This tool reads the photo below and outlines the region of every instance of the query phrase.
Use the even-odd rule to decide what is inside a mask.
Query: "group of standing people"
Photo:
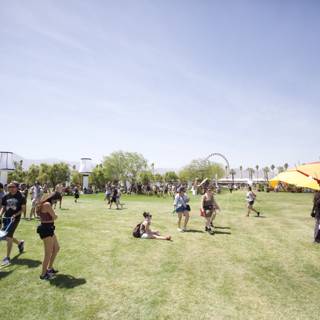
[[[40,195],[40,188],[35,188],[32,192],[32,212],[39,218],[40,222],[36,230],[43,242],[44,248],[44,256],[42,264],[42,271],[40,277],[41,280],[50,280],[58,271],[54,269],[53,265],[59,249],[59,244],[55,232],[55,228],[54,221],[58,218],[53,208],[53,206],[59,198],[58,191],[53,192],[49,194]],[[22,190],[19,190],[19,183],[12,182],[7,185],[7,193],[4,192],[3,185],[0,183],[0,222],[2,229],[5,233],[4,239],[7,243],[7,248],[6,255],[3,259],[1,264],[2,268],[11,264],[11,255],[13,244],[16,244],[20,255],[24,252],[25,242],[14,237],[15,232],[20,222],[22,215],[26,215],[26,209],[27,197]]]

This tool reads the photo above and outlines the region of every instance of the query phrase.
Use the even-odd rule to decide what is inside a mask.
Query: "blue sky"
[[[179,168],[193,159],[202,157],[212,152],[223,152],[229,159],[232,167],[288,163],[292,165],[320,159],[318,128],[320,113],[320,41],[319,1],[211,1],[197,0],[111,1],[94,0],[16,1],[0,1],[0,99],[2,139],[1,147],[27,158],[57,158],[74,161],[84,156],[90,156],[96,161],[115,150],[135,151],[141,153],[158,167]]]

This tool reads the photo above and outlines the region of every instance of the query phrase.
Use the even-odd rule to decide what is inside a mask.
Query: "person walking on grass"
[[[217,210],[221,210],[214,198],[214,195],[211,188],[207,188],[206,192],[205,193],[202,197],[201,204],[201,212],[205,219],[205,231],[210,233],[214,230],[211,229],[214,228],[213,223],[217,213]]]
[[[76,186],[74,189],[74,201],[76,204],[80,196],[79,190]]]
[[[10,265],[10,257],[13,243],[17,244],[20,255],[24,250],[24,240],[20,240],[20,241],[13,237],[16,229],[19,224],[21,217],[21,213],[24,212],[26,200],[25,199],[18,189],[18,184],[11,182],[8,186],[8,192],[2,199],[2,207],[0,211],[0,222],[3,216],[3,229],[7,229],[10,224],[6,237],[7,245],[7,252],[6,256],[2,261],[2,266]]]
[[[256,213],[258,217],[260,216],[260,212],[256,210],[253,206],[256,199],[256,194],[252,191],[252,187],[250,186],[249,185],[247,194],[246,196],[248,212],[247,210],[247,216],[248,218],[251,212],[252,211]]]
[[[139,228],[140,238],[143,239],[147,239],[166,240],[171,240],[171,236],[161,236],[159,232],[160,231],[155,231],[150,228],[151,224],[152,215],[150,213],[146,212],[143,213],[144,221],[140,224]]]
[[[34,185],[31,189],[31,209],[29,219],[30,221],[34,216],[35,218],[35,209],[43,194],[43,191],[39,182],[37,180]]]
[[[314,242],[316,243],[320,243],[320,192],[316,190],[313,201],[313,206],[311,216],[315,219],[314,238]]]
[[[178,230],[179,232],[183,232],[187,230],[187,226],[189,219],[189,214],[190,208],[188,204],[189,200],[189,198],[185,193],[184,188],[180,187],[174,199],[174,209],[175,211],[178,215]],[[181,228],[182,216],[184,216],[184,223],[183,228]]]
[[[37,206],[36,211],[41,223],[37,228],[37,232],[43,242],[44,246],[44,258],[42,264],[42,272],[40,276],[40,280],[50,280],[58,271],[53,268],[54,261],[60,249],[58,241],[56,236],[54,232],[55,228],[54,221],[58,218],[53,209],[52,205],[55,200],[55,193],[51,194],[43,197]]]

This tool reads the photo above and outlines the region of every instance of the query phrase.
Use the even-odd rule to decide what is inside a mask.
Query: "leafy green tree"
[[[257,180],[259,177],[259,165],[257,165],[255,166],[257,175]]]
[[[104,158],[103,165],[105,176],[107,180],[120,181],[135,181],[139,173],[143,171],[147,170],[147,161],[141,154],[129,152],[118,151],[112,153],[108,156]]]
[[[25,182],[26,177],[27,175],[26,171],[23,170],[23,160],[18,161],[20,162],[14,161],[14,165],[15,169],[14,171],[9,173],[8,176],[8,182],[15,181],[22,183],[20,182]]]
[[[82,179],[81,175],[78,171],[74,170],[72,170],[71,173],[71,183],[74,185],[81,185]]]
[[[215,177],[217,175],[218,179],[223,177],[225,173],[225,172],[221,165],[207,161],[206,159],[197,159],[192,161],[191,162],[191,163],[182,169],[179,173],[180,179],[184,181],[193,181],[197,179],[204,180],[202,179],[208,178],[210,179]]]
[[[90,183],[102,190],[105,186],[107,180],[105,176],[105,171],[102,165],[97,165],[92,171],[92,173],[89,178]],[[81,182],[81,174],[80,176],[80,184]]]
[[[287,171],[289,167],[289,164],[287,163],[285,163],[284,166],[283,166],[285,171]]]
[[[243,166],[241,165],[239,169],[240,169],[240,176],[242,180],[243,177]]]
[[[278,168],[277,166],[278,173],[280,173],[284,172],[284,167],[280,166]]]
[[[49,180],[52,187],[54,187],[58,184],[60,183],[64,183],[70,179],[70,170],[68,164],[61,162],[62,163],[57,163],[52,165],[49,172]]]
[[[40,166],[33,164],[29,167],[29,168],[27,172],[26,180],[27,184],[32,185],[34,184],[36,180],[38,180],[39,175],[40,171]]]
[[[37,179],[38,179],[41,184],[50,184],[50,175],[51,165],[45,163],[41,163],[39,169],[39,174]]]
[[[143,171],[139,173],[138,178],[137,180],[144,185],[146,185],[152,182],[154,177],[153,176],[152,172],[150,171]]]
[[[167,182],[177,182],[179,179],[178,175],[173,171],[168,171],[170,172],[166,172],[164,175],[164,181]]]
[[[154,181],[157,182],[163,182],[163,176],[160,174],[158,173],[154,175]]]

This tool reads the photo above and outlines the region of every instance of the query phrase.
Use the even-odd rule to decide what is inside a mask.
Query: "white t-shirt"
[[[251,191],[250,190],[247,194],[246,198],[248,202],[250,202],[254,201],[256,197],[255,196],[253,192]]]

